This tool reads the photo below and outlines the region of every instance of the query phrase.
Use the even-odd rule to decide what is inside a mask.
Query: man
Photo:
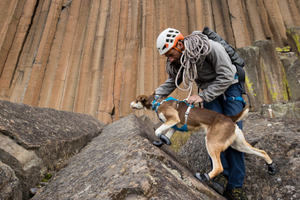
[[[191,104],[199,103],[203,103],[204,108],[228,115],[234,115],[242,111],[244,107],[244,102],[235,100],[236,97],[242,97],[241,87],[238,82],[236,68],[232,63],[230,58],[221,44],[217,42],[210,40],[200,31],[195,31],[190,35],[185,37],[177,30],[172,28],[168,28],[161,33],[157,39],[157,49],[161,55],[165,55],[167,59],[166,70],[169,76],[165,83],[161,85],[156,89],[155,94],[161,96],[167,96],[173,92],[177,87],[181,83],[187,84],[192,81],[196,82],[201,91],[198,95],[192,95],[188,98],[187,102]],[[245,175],[245,171],[244,154],[229,147],[226,151],[221,154],[221,159],[224,171],[212,180],[212,188],[229,199],[247,199],[242,188]],[[193,72],[195,73],[192,80],[186,80]],[[242,130],[242,123],[241,121],[237,123]],[[186,72],[188,66],[192,71]],[[195,65],[195,71],[192,65]]]

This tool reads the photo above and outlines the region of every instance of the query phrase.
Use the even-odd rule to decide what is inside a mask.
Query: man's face
[[[180,60],[182,53],[177,50],[173,48],[171,49],[167,52],[164,55],[169,59],[171,63],[178,64],[180,64]],[[179,48],[182,52],[183,48],[183,44],[180,42],[178,42],[177,46],[178,50]]]
[[[180,59],[182,54],[178,51],[174,49],[170,49],[166,54],[165,52],[165,55],[170,61],[171,62],[175,64],[180,64]]]

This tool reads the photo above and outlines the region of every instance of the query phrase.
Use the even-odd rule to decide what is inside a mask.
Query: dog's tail
[[[233,116],[229,116],[233,122],[237,122],[241,120],[248,114],[249,110],[249,108],[247,108],[245,109],[236,115]]]

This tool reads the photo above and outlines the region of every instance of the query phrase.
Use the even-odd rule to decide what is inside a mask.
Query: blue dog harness
[[[184,102],[187,106],[188,105],[187,111],[185,113],[185,123],[182,127],[178,128],[176,125],[172,126],[172,128],[179,131],[185,132],[189,131],[187,129],[187,120],[190,110],[190,109],[194,107],[194,105],[188,104],[185,100],[181,101],[178,100],[172,97],[168,97],[168,98],[160,102],[157,102],[157,100],[159,97],[160,96],[155,96],[155,98],[152,102],[152,109],[156,112],[159,119],[163,122],[164,122],[158,115],[157,111],[159,106],[163,103],[170,100],[173,100],[177,102],[177,108],[180,102]]]

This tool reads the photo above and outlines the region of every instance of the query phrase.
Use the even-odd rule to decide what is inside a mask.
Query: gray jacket
[[[216,98],[220,95],[224,93],[229,86],[238,82],[238,79],[235,79],[236,67],[232,63],[230,58],[221,44],[212,40],[209,40],[211,47],[211,52],[207,55],[203,64],[202,68],[198,67],[197,78],[195,81],[198,86],[202,91],[198,94],[203,100],[205,102],[210,102]],[[165,82],[165,83],[159,86],[156,90],[155,94],[163,96],[167,96],[171,94],[176,88],[175,82],[175,78],[169,77]],[[178,80],[179,84],[183,80]],[[197,34],[196,31],[191,34]]]

